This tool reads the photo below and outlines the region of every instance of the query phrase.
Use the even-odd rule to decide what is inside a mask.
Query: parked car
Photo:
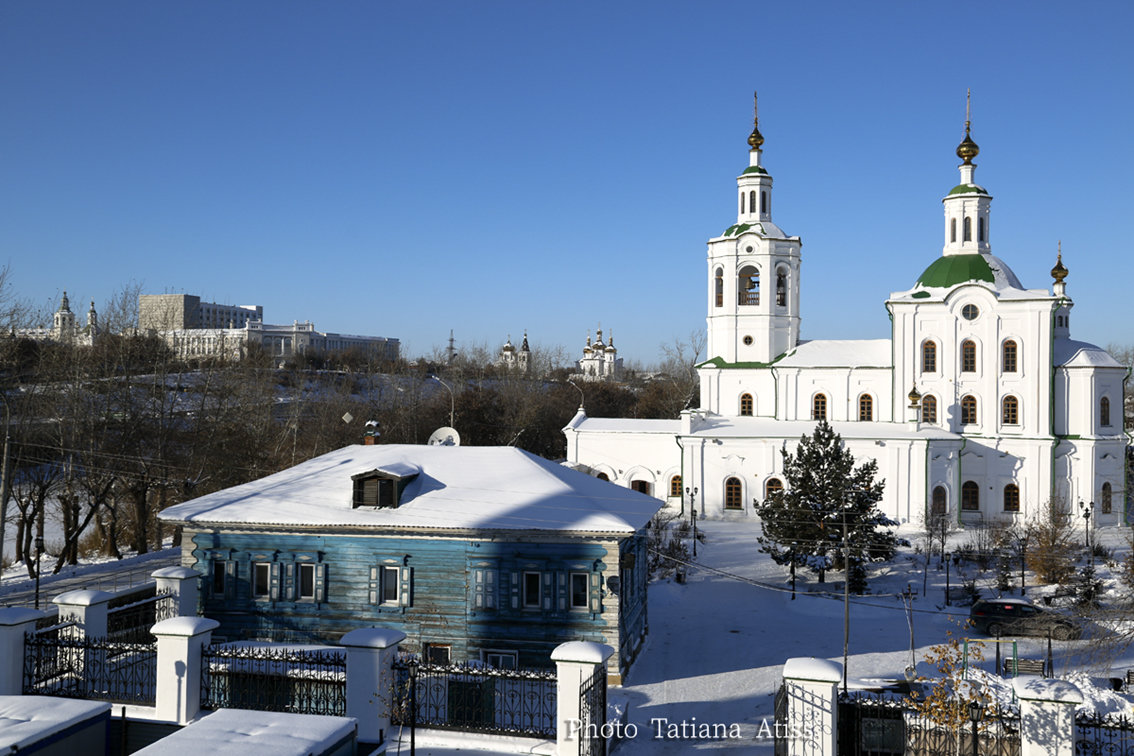
[[[1046,637],[1050,633],[1051,637],[1058,640],[1068,640],[1081,636],[1081,630],[1072,620],[1065,616],[1036,606],[1025,599],[1001,598],[995,599],[979,600],[972,605],[970,612],[970,619],[973,625],[978,631],[994,636],[1028,635]]]

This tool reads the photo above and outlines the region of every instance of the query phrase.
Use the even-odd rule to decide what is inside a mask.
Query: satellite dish
[[[460,446],[460,437],[457,431],[453,427],[444,426],[434,431],[428,439],[427,444],[431,446]]]

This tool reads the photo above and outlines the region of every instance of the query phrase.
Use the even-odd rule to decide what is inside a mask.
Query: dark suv
[[[1028,635],[1046,637],[1050,633],[1051,637],[1057,640],[1067,640],[1079,637],[1081,633],[1078,627],[1066,617],[1040,608],[1023,599],[1003,598],[997,599],[980,600],[973,604],[970,611],[970,619],[976,630],[995,636]]]

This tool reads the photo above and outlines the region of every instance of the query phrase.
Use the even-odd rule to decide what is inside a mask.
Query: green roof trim
[[[723,237],[738,236],[742,234],[750,229],[755,228],[758,233],[763,233],[763,227],[759,224],[751,224],[746,223],[729,226],[722,234]]]
[[[922,291],[918,291],[910,295],[914,298],[927,298],[931,296],[930,292]]]
[[[751,361],[752,362],[727,362],[720,357],[716,357],[694,366],[698,368],[705,367],[714,367],[720,369],[754,369],[767,368],[778,362],[789,354],[796,350],[793,349],[778,356],[772,361],[767,363]]]
[[[950,196],[964,194],[977,194],[987,196],[989,196],[987,190],[978,185],[972,184],[960,184],[953,188],[947,195]]]
[[[743,170],[742,175],[753,174],[760,174],[767,175],[768,173],[765,169],[759,166],[751,166]]]
[[[994,275],[986,256],[979,254],[965,254],[963,255],[946,255],[939,258],[928,267],[917,280],[915,284],[928,288],[946,288],[972,281],[995,282]]]

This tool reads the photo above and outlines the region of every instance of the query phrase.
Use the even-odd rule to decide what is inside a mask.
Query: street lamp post
[[[35,584],[35,603],[34,608],[38,611],[40,604],[40,579],[41,567],[40,569],[41,556],[44,549],[44,539],[42,535],[38,535],[35,539],[34,543],[36,551]]]
[[[577,385],[574,381],[568,379],[567,383],[571,385],[579,391],[580,395],[580,401],[579,410],[585,410],[585,395],[582,388]]]
[[[1089,559],[1091,559],[1090,530],[1089,522],[1093,510],[1094,502],[1087,504],[1081,501],[1079,505],[1084,522],[1084,530],[1085,546]]]
[[[690,500],[691,519],[692,529],[692,539],[693,547],[692,552],[694,559],[697,555],[697,531],[696,520],[697,516],[695,504],[695,498],[698,492],[698,487],[689,488],[687,486],[685,490]]]
[[[451,402],[449,427],[454,427],[455,399],[454,394],[451,387],[442,380],[437,375],[429,375],[431,379],[436,381],[446,389],[450,394]]]
[[[978,727],[983,715],[983,705],[979,700],[975,698],[968,703],[968,712],[972,727],[972,756],[978,756],[979,736]]]

